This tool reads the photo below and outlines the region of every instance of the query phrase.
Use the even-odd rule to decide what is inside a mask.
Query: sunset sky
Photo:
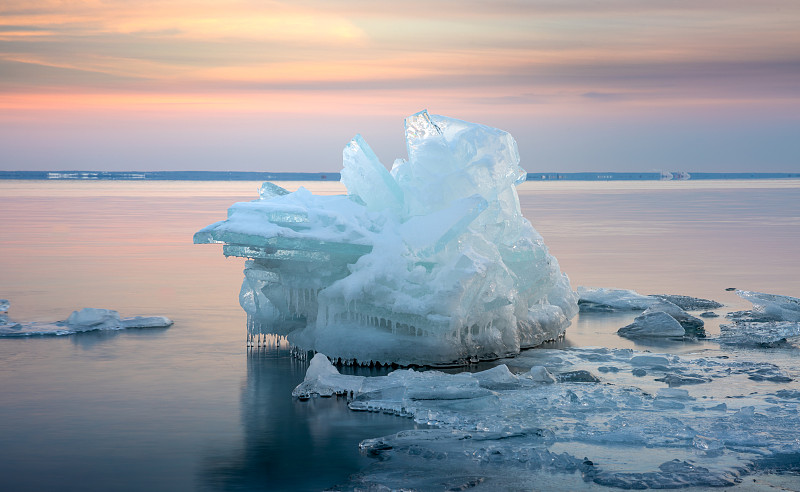
[[[360,132],[388,167],[396,157],[404,157],[403,118],[422,109],[509,130],[518,141],[523,167],[531,172],[616,171],[800,171],[800,2],[793,0],[711,0],[355,1],[255,1],[4,0],[0,5],[0,170],[187,170],[339,171],[343,146]]]

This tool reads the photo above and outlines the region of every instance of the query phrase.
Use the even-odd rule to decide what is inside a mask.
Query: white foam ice
[[[674,488],[736,485],[743,475],[775,462],[800,462],[800,386],[788,376],[787,369],[768,362],[645,353],[628,349],[578,348],[561,350],[532,349],[485,372],[452,374],[436,371],[397,370],[381,377],[342,376],[321,354],[316,355],[304,382],[295,390],[295,396],[309,397],[318,394],[346,394],[349,407],[356,411],[386,412],[410,418],[433,427],[364,440],[361,451],[378,459],[345,487],[382,489],[459,487],[467,484],[487,490],[522,489],[541,482],[543,474],[558,474],[561,488],[578,490],[585,482],[623,488]],[[579,382],[563,376],[581,371],[601,375],[599,382]],[[645,372],[643,377],[632,376],[635,371]]]
[[[472,359],[495,359],[561,336],[577,311],[577,298],[539,234],[522,215],[515,186],[525,180],[514,139],[507,132],[422,111],[405,119],[408,160],[396,160],[390,173],[359,134],[344,148],[341,178],[349,194],[340,196],[315,196],[303,188],[291,193],[273,184],[264,183],[258,200],[231,205],[227,220],[210,225],[195,234],[194,243],[224,243],[223,254],[248,258],[240,298],[251,330],[288,336],[289,341],[301,349],[323,352],[337,359],[415,364],[463,364]]]
[[[131,328],[166,328],[173,324],[171,319],[161,316],[149,316],[121,317],[117,311],[107,309],[91,308],[85,308],[72,312],[66,320],[53,322],[32,322],[0,323],[0,337],[12,337],[46,335],[67,335],[82,332],[101,330],[119,330]]]

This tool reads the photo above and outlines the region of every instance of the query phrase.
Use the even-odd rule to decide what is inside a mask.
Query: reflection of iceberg
[[[491,358],[513,353],[560,336],[577,310],[576,297],[538,233],[521,214],[515,186],[525,180],[514,139],[504,131],[422,112],[405,120],[409,160],[397,160],[390,174],[359,135],[344,148],[342,177],[348,196],[316,196],[302,188],[292,194],[272,184],[262,187],[260,200],[232,205],[227,220],[210,225],[194,235],[195,243],[225,243],[224,254],[248,258],[240,299],[252,325],[267,325],[267,331],[288,335],[291,342],[305,350],[321,351],[344,360],[408,363],[462,363],[472,358]]]

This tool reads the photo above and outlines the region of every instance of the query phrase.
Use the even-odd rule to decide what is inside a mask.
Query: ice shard
[[[194,234],[194,243],[223,243],[224,255],[248,258],[240,298],[251,328],[284,335],[300,350],[323,352],[337,360],[411,364],[462,364],[470,360],[498,358],[561,336],[577,311],[577,296],[541,237],[521,213],[516,186],[525,180],[514,139],[507,132],[422,111],[405,119],[408,160],[396,160],[390,173],[359,134],[344,149],[341,176],[348,195],[318,196],[303,188],[291,193],[271,183],[261,187],[259,200],[231,205],[227,219],[208,226]]]

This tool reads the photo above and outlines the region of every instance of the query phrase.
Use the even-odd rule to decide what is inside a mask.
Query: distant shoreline
[[[340,181],[340,173],[302,173],[223,171],[0,171],[0,180],[79,180],[83,181],[104,180],[145,181]],[[715,173],[693,172],[586,172],[561,173],[542,172],[528,172],[527,181],[648,181],[669,180],[762,179],[783,179],[800,178],[800,173],[747,173],[737,172],[733,173],[719,172]]]

